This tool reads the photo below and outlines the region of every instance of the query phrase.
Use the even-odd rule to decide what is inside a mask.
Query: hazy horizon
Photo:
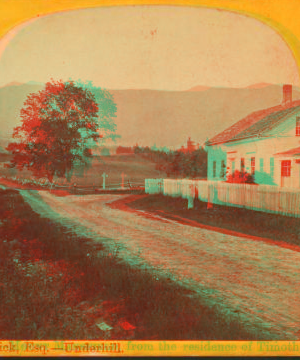
[[[194,141],[202,145],[205,141],[244,117],[255,111],[278,105],[282,102],[282,87],[277,85],[272,85],[255,88],[230,89],[222,88],[211,88],[205,91],[168,91],[146,90],[109,90],[113,96],[118,108],[116,118],[117,132],[121,137],[117,145],[130,146],[137,144],[145,146],[151,146],[155,144],[159,147],[166,146],[172,148],[177,148],[186,143],[187,138],[191,136]],[[0,138],[10,139],[14,127],[20,125],[20,111],[28,95],[42,89],[43,85],[28,85],[24,84],[20,86],[9,86],[0,88]],[[300,90],[294,87],[293,99],[300,99]]]
[[[131,91],[129,90],[137,91],[141,90],[142,91],[157,91],[176,92],[197,91],[202,92],[211,89],[257,89],[270,86],[282,86],[288,83],[254,83],[247,86],[236,87],[214,86],[209,86],[200,84],[196,85],[191,88],[180,90],[163,90],[148,88],[127,88],[123,89],[115,88],[105,88],[98,86],[93,85],[95,88],[114,91]],[[50,78],[48,81],[42,82],[35,81],[21,82],[17,80],[10,81],[10,82],[0,86],[2,88],[9,86],[34,85],[44,85],[48,82],[52,82]],[[292,84],[293,88],[300,89],[300,86],[294,85]],[[203,89],[194,89],[196,88],[200,88],[203,87]],[[59,78],[54,80],[60,80]]]

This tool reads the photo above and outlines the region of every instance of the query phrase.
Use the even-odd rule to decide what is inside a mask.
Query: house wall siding
[[[221,160],[225,160],[228,173],[232,172],[232,165],[234,161],[235,170],[241,171],[241,158],[245,159],[245,171],[251,174],[251,158],[255,156],[255,182],[259,184],[274,185],[300,188],[300,164],[297,163],[295,156],[290,158],[277,156],[276,153],[281,153],[300,146],[300,136],[296,136],[296,120],[300,115],[300,111],[290,116],[282,123],[267,132],[266,136],[229,142],[224,144],[208,146],[208,180],[225,180],[219,177]],[[291,159],[291,179],[282,179],[281,172],[281,161]],[[217,161],[217,176],[213,178],[212,161]],[[272,157],[274,166],[270,166]]]
[[[255,156],[255,182],[261,184],[276,185],[281,186],[281,160],[287,160],[287,157],[281,157],[274,155],[276,154],[300,146],[300,137],[286,135],[281,137],[273,137],[250,141],[229,143],[216,146],[208,146],[208,180],[223,180],[218,176],[213,179],[212,166],[212,161],[217,161],[217,175],[219,174],[221,161],[223,158],[225,161],[228,173],[232,171],[232,162],[234,161],[235,170],[241,170],[241,158],[245,158],[245,171],[251,174],[251,158]],[[296,159],[292,158],[291,178],[292,176],[290,187],[299,187],[299,164],[296,163]],[[270,165],[271,158],[274,158],[274,165],[273,170]],[[263,163],[263,171],[260,171],[260,164]]]
[[[227,153],[223,151],[224,150],[219,147],[209,147],[207,148],[208,154],[208,164],[207,175],[210,180],[217,181],[223,180],[227,177],[223,178],[221,176],[221,172],[222,170],[221,165],[223,160],[225,164],[225,172],[226,174]],[[213,169],[213,162],[216,161],[216,175],[214,178]]]

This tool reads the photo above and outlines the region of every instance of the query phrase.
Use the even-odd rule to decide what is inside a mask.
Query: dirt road
[[[181,224],[177,222],[145,214],[140,211],[130,212],[110,207],[108,204],[123,197],[116,195],[94,195],[57,197],[45,191],[39,192],[22,190],[21,194],[34,210],[45,216],[61,222],[75,231],[88,234],[111,249],[119,248],[118,256],[135,265],[147,264],[155,269],[155,276],[170,276],[191,289],[196,291],[211,304],[219,304],[221,311],[237,317],[250,329],[259,327],[273,336],[269,339],[298,339],[300,323],[300,253],[295,251],[267,243]]]

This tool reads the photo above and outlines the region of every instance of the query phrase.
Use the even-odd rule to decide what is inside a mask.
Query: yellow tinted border
[[[189,356],[193,355],[208,356],[295,356],[300,355],[300,341],[73,341],[69,340],[55,341],[8,341],[0,341],[0,356]],[[2,37],[15,27],[35,17],[68,10],[106,6],[143,5],[165,5],[216,8],[232,11],[255,18],[270,26],[281,35],[291,49],[299,68],[300,64],[300,28],[299,24],[300,14],[300,0],[157,0],[151,1],[137,0],[10,0],[0,0],[0,37]]]
[[[193,355],[208,356],[295,356],[300,354],[300,341],[74,341],[70,340],[54,341],[29,341],[4,341],[0,342],[0,352],[1,356],[79,356],[163,356],[189,356]]]

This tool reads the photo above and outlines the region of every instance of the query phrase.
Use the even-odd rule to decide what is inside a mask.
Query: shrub
[[[240,183],[255,184],[255,183],[253,175],[243,171],[235,170],[233,174],[231,174],[227,175],[227,177],[226,182],[231,183]]]

